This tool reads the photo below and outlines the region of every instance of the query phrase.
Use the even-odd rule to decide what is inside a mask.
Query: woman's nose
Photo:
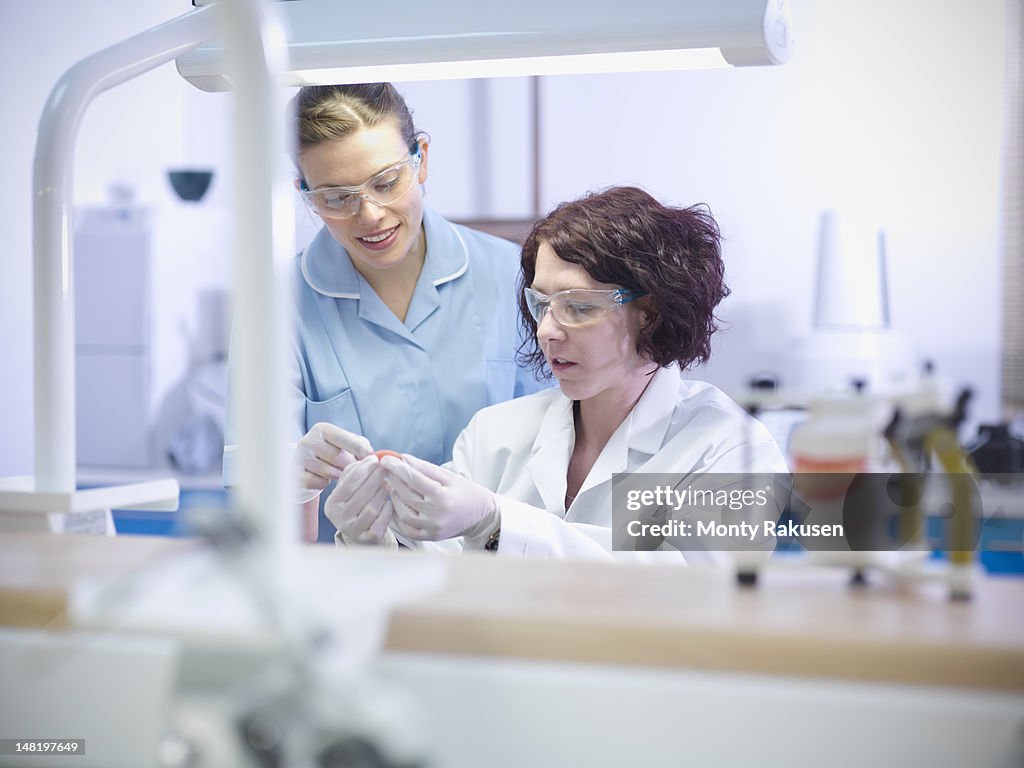
[[[363,222],[375,222],[382,218],[384,210],[384,206],[380,206],[368,196],[362,196],[359,201],[359,207],[356,213],[356,218]]]
[[[538,340],[555,339],[564,338],[564,329],[554,318],[549,305],[540,308],[540,317],[537,323],[537,328],[536,335]]]

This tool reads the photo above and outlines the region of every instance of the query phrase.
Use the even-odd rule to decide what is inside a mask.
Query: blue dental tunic
[[[428,209],[424,211],[426,258],[404,322],[400,321],[353,266],[350,257],[324,227],[297,259],[296,291],[297,309],[294,363],[289,390],[290,423],[294,425],[295,442],[315,423],[325,421],[366,437],[375,448],[410,453],[438,464],[449,461],[455,439],[478,409],[544,388],[531,373],[517,365],[514,357],[521,341],[517,312],[519,248],[513,243],[452,223]],[[235,475],[231,409],[229,401],[224,462],[225,483],[230,485]],[[333,540],[333,527],[321,513],[320,540]]]

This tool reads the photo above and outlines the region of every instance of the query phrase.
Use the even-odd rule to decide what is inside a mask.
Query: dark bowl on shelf
[[[168,176],[172,186],[181,200],[196,202],[202,199],[211,184],[213,171],[185,170],[168,171]]]

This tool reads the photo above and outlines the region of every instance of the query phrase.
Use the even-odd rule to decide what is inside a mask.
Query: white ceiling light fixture
[[[276,4],[289,34],[287,84],[296,85],[607,72],[641,71],[784,64],[794,52],[789,0],[548,0],[518,0],[514,3],[425,3],[420,0],[390,0],[384,14],[377,5],[344,3],[333,0],[290,0]],[[217,41],[199,46],[177,59],[179,74],[201,90],[219,91],[231,89],[231,78],[225,74],[223,43]],[[211,0],[196,0],[200,6]]]

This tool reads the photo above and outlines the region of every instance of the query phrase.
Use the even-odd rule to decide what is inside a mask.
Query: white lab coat
[[[680,563],[699,558],[674,551],[644,552],[612,552],[612,475],[624,472],[667,473],[684,476],[696,473],[786,473],[785,459],[767,429],[715,386],[708,383],[683,379],[677,366],[659,369],[639,401],[605,446],[567,511],[564,507],[568,466],[574,446],[573,402],[555,388],[479,410],[455,442],[450,468],[495,492],[499,497],[501,528],[499,556],[611,558]]]

